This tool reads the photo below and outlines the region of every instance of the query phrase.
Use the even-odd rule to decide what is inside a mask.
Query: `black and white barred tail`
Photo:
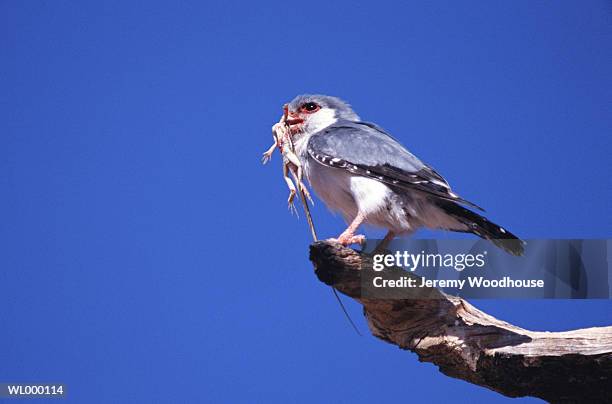
[[[484,239],[489,240],[499,247],[511,254],[519,256],[523,255],[525,242],[521,240],[515,235],[496,224],[491,222],[486,218],[455,203],[447,200],[439,199],[434,203],[449,215],[468,227],[468,230],[462,230],[460,231],[470,232]]]

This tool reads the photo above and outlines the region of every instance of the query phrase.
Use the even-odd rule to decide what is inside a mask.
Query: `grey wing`
[[[405,149],[402,145],[376,125],[368,123],[347,121],[341,121],[310,137],[308,144],[308,153],[317,162],[327,166],[346,170],[357,175],[368,177],[401,189],[417,190],[436,197],[468,205],[481,210],[483,209],[453,193],[448,183],[432,168],[422,162],[415,156]]]

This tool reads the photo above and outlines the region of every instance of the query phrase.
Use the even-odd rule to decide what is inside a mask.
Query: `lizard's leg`
[[[270,160],[273,153],[276,147],[279,147],[279,139],[281,139],[281,136],[284,136],[286,131],[284,123],[282,121],[277,123],[272,126],[272,133],[274,142],[267,151],[263,153],[262,159],[262,163],[265,164]]]
[[[290,190],[288,201],[288,207],[291,213],[295,213],[299,217],[296,206],[295,208],[294,199],[296,194],[296,190],[295,186],[291,180],[288,175],[288,170],[289,172],[288,165],[291,164],[287,162],[283,164],[283,176]]]
[[[310,193],[303,182],[299,182],[299,186],[302,192],[304,193],[305,197],[309,200],[312,205],[314,205],[314,201]]]
[[[265,164],[270,160],[273,153],[277,146],[277,142],[275,141],[272,145],[267,151],[263,153],[262,162],[264,164]]]
[[[295,153],[291,150],[287,148],[284,152],[284,156],[286,157],[288,161],[294,165],[296,169],[296,173],[297,177],[296,179],[300,184],[302,181],[303,174],[302,165],[299,159]]]
[[[279,139],[282,139],[286,134],[287,129],[284,122],[285,118],[284,114],[279,121],[271,127],[274,141],[273,145],[265,152],[263,154],[262,159],[262,163],[265,164],[270,160],[273,153],[276,147],[279,147]]]
[[[314,206],[314,202],[309,192],[303,182],[303,172],[302,165],[299,159],[295,153],[290,150],[285,150],[285,157],[297,168],[294,172],[295,179],[297,183],[299,190],[304,192],[305,195]]]
[[[294,179],[294,180],[298,185],[298,189],[302,191],[303,192],[305,197],[309,200],[312,205],[314,205],[314,202],[311,195],[303,181],[300,180],[298,175],[297,170],[291,170],[291,173]]]

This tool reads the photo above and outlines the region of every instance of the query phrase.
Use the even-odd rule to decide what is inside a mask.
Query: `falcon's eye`
[[[313,113],[319,110],[320,108],[321,107],[317,104],[313,102],[307,102],[309,103],[305,103],[299,108],[304,112],[309,113]]]

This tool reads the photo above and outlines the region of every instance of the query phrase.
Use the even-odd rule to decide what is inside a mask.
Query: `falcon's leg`
[[[336,241],[346,246],[352,244],[363,244],[365,241],[365,235],[355,235],[355,232],[365,219],[365,215],[363,213],[359,212],[355,218],[344,232],[336,239],[331,240]]]

